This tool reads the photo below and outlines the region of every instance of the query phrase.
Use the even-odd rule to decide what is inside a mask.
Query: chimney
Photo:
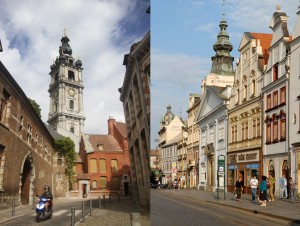
[[[108,123],[108,135],[112,135],[114,138],[114,134],[113,125],[115,124],[116,120],[111,116],[109,116]]]

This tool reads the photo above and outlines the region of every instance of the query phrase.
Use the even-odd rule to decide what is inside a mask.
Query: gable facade
[[[227,190],[233,192],[236,180],[241,176],[244,183],[244,192],[251,194],[251,189],[248,183],[254,174],[260,179],[263,169],[261,142],[261,137],[262,133],[261,128],[262,121],[261,116],[261,91],[262,83],[260,79],[265,65],[265,56],[268,52],[272,36],[271,34],[265,34],[249,32],[244,32],[239,49],[240,53],[240,57],[237,63],[234,86],[230,98],[230,102],[228,114],[228,137],[227,170]]]

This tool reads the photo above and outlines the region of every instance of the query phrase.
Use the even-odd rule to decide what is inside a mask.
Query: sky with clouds
[[[276,5],[280,5],[282,11],[288,15],[288,28],[291,35],[294,28],[297,17],[296,13],[300,4],[298,0],[263,0],[242,1],[238,0],[213,0],[209,1],[203,0],[151,0],[151,148],[155,148],[157,144],[154,139],[158,139],[159,123],[166,110],[168,104],[172,105],[172,111],[175,115],[182,116],[183,119],[187,119],[188,100],[190,93],[201,93],[201,82],[211,69],[211,57],[215,55],[213,48],[213,44],[217,41],[217,35],[219,31],[219,24],[224,12],[228,25],[227,29],[233,48],[231,54],[236,60],[239,56],[238,49],[243,33],[248,32],[271,33],[271,29],[269,27],[273,13],[276,11]]]
[[[50,82],[50,66],[58,55],[64,28],[69,38],[72,50],[72,54],[75,59],[79,57],[83,64],[84,99],[85,123],[85,132],[92,134],[107,134],[107,121],[110,115],[119,121],[125,122],[124,113],[122,103],[119,99],[120,95],[118,89],[122,86],[125,73],[123,62],[124,55],[128,53],[132,44],[141,40],[150,28],[150,15],[145,12],[150,4],[150,0],[53,0],[49,1],[37,0],[0,0],[1,9],[0,18],[0,37],[3,49],[0,55],[0,59],[29,98],[34,99],[42,108],[42,120],[46,122],[48,118],[49,108],[49,95],[48,90]]]

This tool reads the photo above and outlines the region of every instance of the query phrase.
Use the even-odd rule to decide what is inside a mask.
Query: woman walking
[[[260,206],[266,206],[267,198],[268,198],[267,195],[268,197],[267,192],[267,184],[266,180],[267,178],[266,176],[262,176],[262,182],[260,184],[260,202],[262,202],[262,205]]]
[[[236,184],[234,190],[236,193],[237,194],[236,201],[239,201],[241,198],[241,194],[243,190],[243,186],[242,177],[240,176],[236,182]]]

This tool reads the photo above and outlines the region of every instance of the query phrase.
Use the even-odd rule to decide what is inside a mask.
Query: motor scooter
[[[52,204],[50,199],[42,198],[40,198],[36,208],[36,221],[38,222],[42,221],[46,219],[50,219],[52,216]],[[48,206],[48,210],[47,212],[45,206],[46,202],[50,202],[50,204]]]

